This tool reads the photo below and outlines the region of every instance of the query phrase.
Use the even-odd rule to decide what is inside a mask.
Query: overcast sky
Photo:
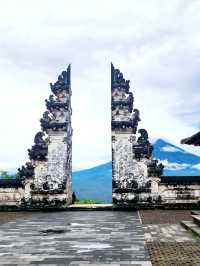
[[[131,80],[131,86],[135,99],[134,107],[140,109],[142,121],[138,127],[146,128],[152,141],[158,138],[163,138],[175,144],[179,144],[181,138],[189,136],[199,130],[200,124],[200,24],[200,0],[170,0],[166,1],[156,0],[67,0],[46,1],[36,0],[0,0],[1,5],[0,14],[0,86],[1,90],[0,117],[0,169],[16,168],[28,160],[27,151],[33,143],[34,135],[40,128],[39,120],[45,110],[45,100],[50,94],[49,82],[55,82],[59,74],[70,62],[72,66],[72,89],[73,127],[74,131],[73,142],[73,168],[77,169],[90,167],[110,160],[111,149],[110,136],[110,61],[124,73],[125,78]]]

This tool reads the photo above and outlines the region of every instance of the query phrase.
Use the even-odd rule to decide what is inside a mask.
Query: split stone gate
[[[113,204],[116,206],[127,207],[141,207],[190,204],[197,205],[200,194],[200,177],[183,177],[166,177],[162,175],[164,166],[156,160],[152,159],[152,155],[153,147],[149,141],[147,130],[138,127],[140,120],[140,113],[138,109],[134,107],[134,99],[133,94],[130,90],[130,81],[125,79],[122,73],[111,64],[111,107],[112,111],[111,124],[112,150],[112,186]],[[50,86],[52,94],[45,100],[46,106],[46,110],[40,120],[42,130],[35,135],[34,144],[28,151],[30,161],[28,162],[18,170],[18,178],[15,180],[0,180],[0,206],[12,206],[22,208],[56,208],[65,206],[72,203],[72,133],[71,118],[72,114],[71,101],[71,65],[59,75],[57,80],[54,84],[50,83]]]

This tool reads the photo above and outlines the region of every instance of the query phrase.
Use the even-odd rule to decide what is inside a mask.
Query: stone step
[[[196,223],[200,228],[200,215],[191,215],[191,216],[193,219],[194,223]]]
[[[92,212],[92,210],[96,211],[100,210],[101,211],[107,210],[111,210],[113,209],[113,205],[111,204],[74,204],[70,205],[65,209],[70,211],[74,210],[72,211],[86,211],[91,210]]]
[[[200,215],[200,210],[194,210],[190,212],[192,213],[190,214],[195,215]]]
[[[198,225],[192,221],[181,221],[181,225],[188,230],[189,230],[194,234],[199,237],[200,237],[200,229],[199,225]]]

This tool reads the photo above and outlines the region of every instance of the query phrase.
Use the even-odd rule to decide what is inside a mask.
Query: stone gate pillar
[[[132,205],[144,203],[149,201],[151,196],[151,181],[156,172],[157,162],[151,159],[151,155],[153,148],[148,139],[148,132],[144,129],[139,129],[137,132],[138,123],[140,120],[140,114],[138,109],[133,109],[134,98],[132,92],[130,92],[129,80],[125,80],[122,73],[111,64],[111,103],[112,115],[111,119],[112,139],[112,187],[113,203],[115,204]],[[151,172],[150,174],[149,167],[151,167]]]
[[[72,203],[72,190],[71,186],[72,166],[72,134],[71,117],[72,113],[71,102],[71,69],[69,65],[66,71],[64,71],[58,76],[58,80],[54,84],[50,83],[52,93],[46,101],[46,110],[40,120],[42,130],[35,135],[34,144],[31,149],[28,150],[30,161],[19,170],[19,177],[26,182],[30,183],[31,192],[30,190],[31,197],[28,202],[24,198],[25,204],[30,205],[33,207],[57,207]]]
[[[41,120],[41,126],[43,130],[47,133],[48,137],[47,169],[46,185],[51,192],[57,192],[61,191],[65,192],[66,198],[66,203],[71,203],[72,199],[71,179],[72,167],[72,137],[71,116],[72,112],[71,105],[71,69],[69,64],[67,71],[63,71],[58,77],[58,81],[53,84],[50,84],[53,93],[46,102],[47,111],[43,114],[43,118]]]

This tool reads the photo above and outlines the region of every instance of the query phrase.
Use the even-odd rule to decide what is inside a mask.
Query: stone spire
[[[123,74],[118,70],[120,69],[115,69],[112,63],[111,64],[111,87],[112,97],[111,101],[112,115],[112,130],[124,130],[128,129],[136,133],[137,127],[140,120],[140,115],[138,110],[136,109],[133,110],[133,104],[134,100],[133,93],[129,92],[130,84],[129,86],[130,81],[124,79]]]
[[[47,132],[52,131],[67,130],[68,126],[71,122],[71,66],[69,65],[67,69],[67,71],[63,71],[58,77],[58,79],[54,84],[50,83],[51,90],[53,93],[53,95],[51,94],[46,102],[47,111],[45,111],[41,120],[40,119],[42,129]]]

